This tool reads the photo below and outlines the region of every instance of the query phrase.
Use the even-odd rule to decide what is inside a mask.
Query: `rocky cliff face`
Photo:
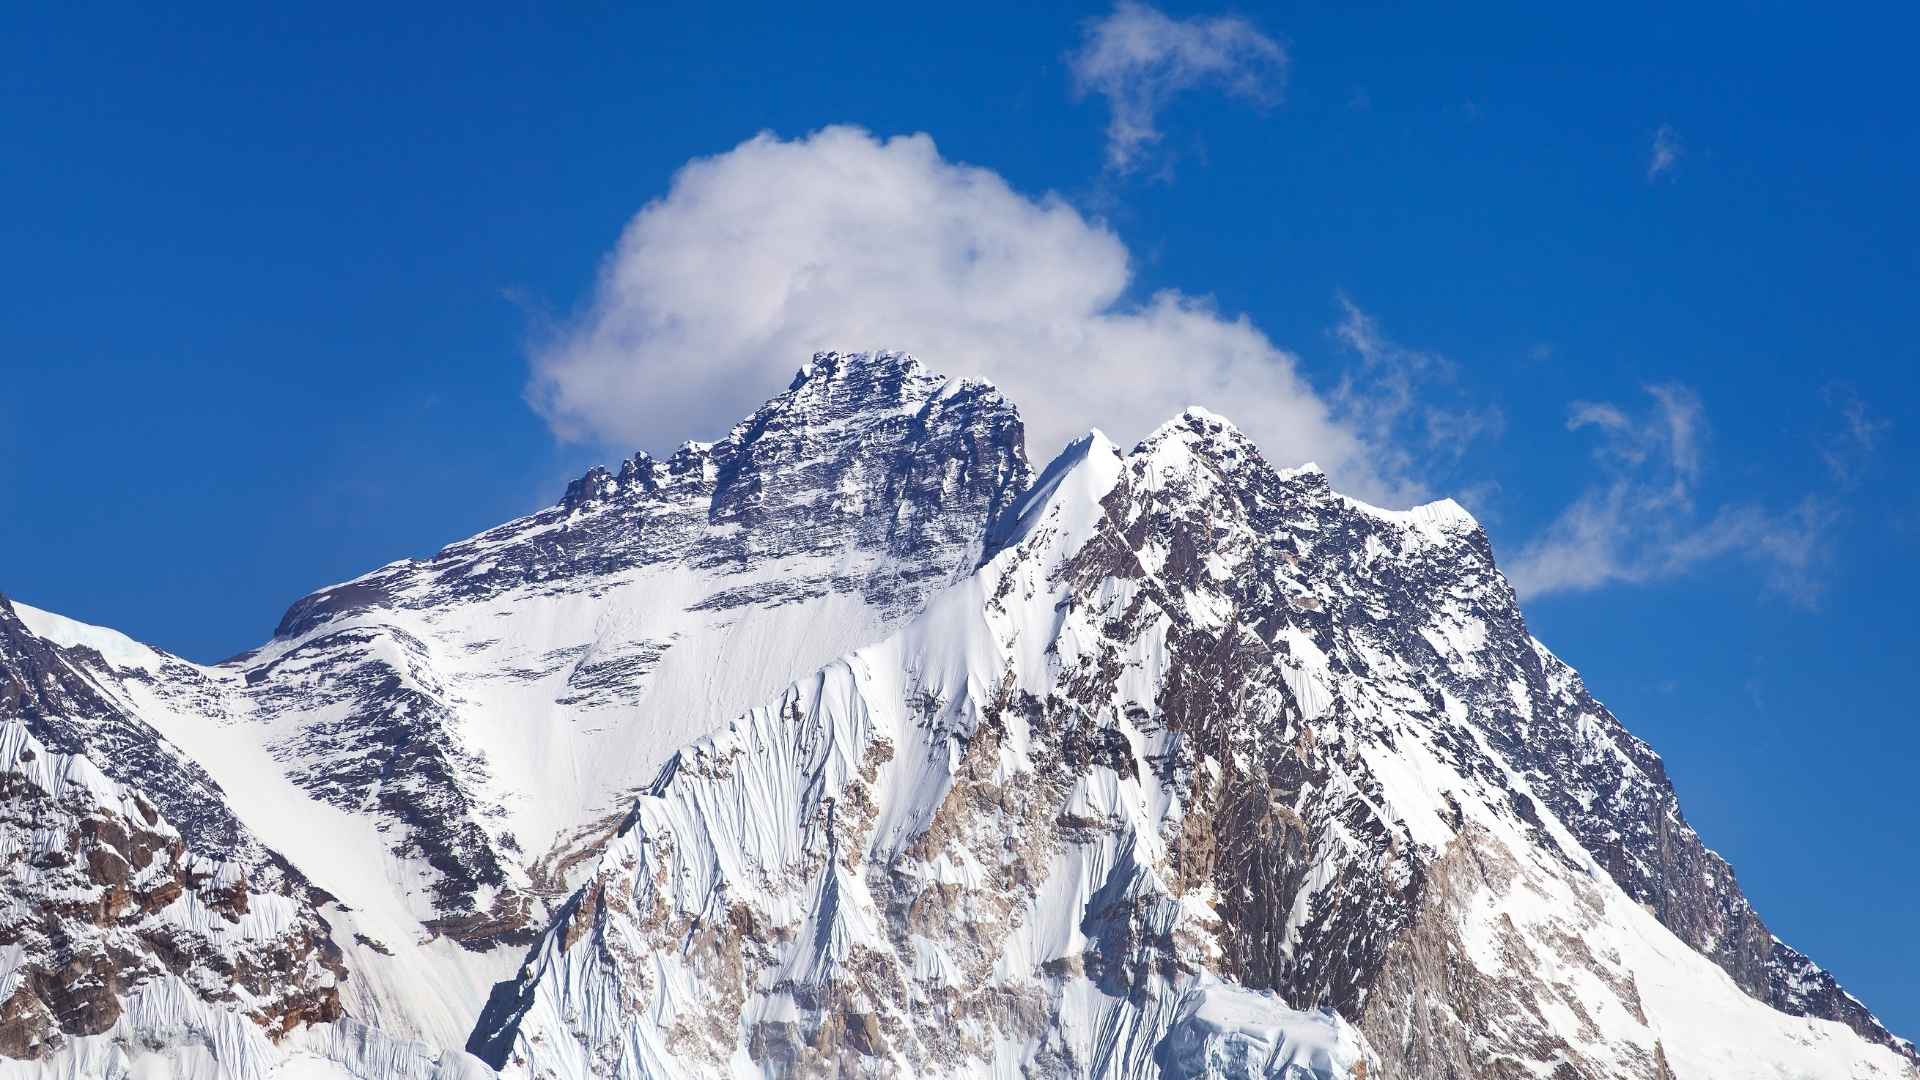
[[[1014,408],[993,389],[887,354],[819,354],[782,393],[719,440],[588,472],[552,508],[300,600],[263,647],[212,668],[193,665],[100,629],[0,603],[1,842],[14,881],[0,918],[0,1051],[63,1075],[292,1076],[699,1076],[1718,1077],[1914,1077],[1913,1052],[1817,967],[1768,933],[1725,865],[1686,824],[1660,764],[1529,631],[1478,524],[1452,502],[1389,512],[1338,495],[1315,468],[1277,469],[1219,416],[1191,409],[1127,453],[1092,434],[1033,479]]]
[[[5,874],[0,917],[0,1057],[42,1059],[73,1038],[102,1035],[121,1025],[130,999],[182,994],[207,1007],[239,1013],[273,1038],[340,1017],[339,982],[344,975],[327,927],[298,889],[290,893],[255,881],[250,863],[196,850],[140,790],[108,778],[86,755],[58,753],[34,736],[24,720],[0,720],[0,865]]]
[[[21,610],[0,596],[0,718],[19,721],[32,736],[57,752],[70,755],[90,753],[112,779],[141,788],[195,846],[209,852],[234,853],[257,863],[276,880],[298,877],[266,851],[238,818],[207,769],[172,744],[115,690],[126,680],[167,688],[167,692],[215,707],[217,693],[192,665],[141,646],[141,659],[118,668],[96,647],[80,641],[65,643],[38,635],[22,621]]]
[[[0,1057],[42,1059],[75,1039],[118,1029],[134,999],[181,996],[205,1007],[239,1013],[273,1036],[339,1017],[340,952],[318,907],[326,899],[300,873],[262,843],[234,814],[219,784],[114,695],[111,663],[94,647],[61,645],[32,633],[12,603],[0,596],[0,871],[7,879],[0,901]],[[189,664],[167,672],[164,654],[149,653],[153,668],[130,668],[128,675],[154,681],[191,676]]]

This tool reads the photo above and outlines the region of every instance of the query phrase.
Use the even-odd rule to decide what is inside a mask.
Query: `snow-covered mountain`
[[[1057,462],[1001,532],[989,562],[897,635],[847,656],[676,758],[478,1031],[474,1049],[508,1070],[539,1077],[837,1073],[847,1075],[1159,1075],[1188,1057],[1235,1075],[1244,1025],[1192,1030],[1214,994],[1273,993],[1255,1013],[1273,1031],[1299,1024],[1297,1011],[1329,1006],[1364,1036],[1366,1049],[1315,1057],[1389,1076],[1907,1075],[1907,1051],[1817,969],[1764,933],[1721,864],[1684,825],[1656,758],[1586,694],[1574,673],[1529,636],[1478,525],[1452,502],[1388,513],[1333,494],[1318,470],[1275,471],[1224,421],[1194,409],[1126,455],[1095,434]],[[1734,934],[1766,942],[1758,982]]]
[[[1016,411],[989,385],[935,375],[904,354],[823,354],[723,440],[586,474],[556,507],[298,601],[265,646],[217,666],[197,666],[103,630],[0,601],[0,839],[14,885],[0,920],[0,1052],[30,1074],[105,1075],[132,1062],[185,1075],[322,1075],[769,1076],[1916,1077],[1914,1053],[1814,964],[1769,934],[1723,863],[1686,824],[1660,764],[1528,630],[1480,527],[1452,502],[1388,512],[1336,495],[1315,468],[1276,470],[1225,420],[1191,409],[1128,453],[1093,433],[1031,479]]]
[[[429,560],[400,562],[293,604],[270,644],[223,665],[220,674],[239,689],[245,725],[274,761],[287,800],[317,800],[357,821],[363,849],[326,880],[387,863],[375,892],[349,904],[384,916],[356,932],[352,966],[375,972],[351,1010],[389,1027],[458,1047],[493,982],[506,975],[626,811],[626,805],[679,745],[716,727],[798,675],[884,633],[978,563],[986,523],[1029,482],[1017,412],[989,385],[930,374],[910,358],[819,356],[791,386],[715,444],[688,444],[664,461],[636,455],[616,475],[597,468],[571,485],[559,505],[446,548]],[[333,844],[291,819],[268,839],[300,864],[333,856],[307,847]],[[440,971],[441,996],[423,1016],[416,985],[420,963]]]
[[[444,549],[430,560],[405,560],[296,602],[268,644],[216,667],[194,665],[115,634],[20,605],[0,620],[10,680],[31,692],[0,699],[0,716],[19,713],[64,749],[89,748],[116,777],[138,786],[204,850],[250,860],[256,880],[289,881],[320,916],[347,974],[337,989],[346,1014],[398,1036],[459,1048],[494,982],[508,976],[632,800],[674,750],[835,655],[881,636],[978,563],[988,522],[1030,481],[1018,414],[990,385],[933,374],[906,355],[820,355],[789,388],[714,444],[688,444],[664,462],[639,454],[614,475],[598,468],[572,484],[560,504]]]

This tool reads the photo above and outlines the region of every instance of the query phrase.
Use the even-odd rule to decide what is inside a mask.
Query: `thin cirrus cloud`
[[[1289,61],[1285,48],[1244,18],[1229,16],[1174,18],[1146,4],[1123,0],[1109,15],[1087,21],[1081,46],[1067,57],[1075,95],[1104,97],[1111,111],[1107,132],[1107,167],[1119,173],[1138,169],[1151,147],[1163,138],[1157,119],[1175,96],[1206,86],[1263,106],[1279,101]]]
[[[1376,319],[1343,293],[1336,298],[1342,315],[1332,334],[1357,363],[1349,365],[1329,395],[1341,416],[1362,430],[1395,434],[1376,451],[1395,475],[1412,475],[1416,453],[1458,461],[1472,444],[1486,438],[1497,438],[1505,431],[1505,413],[1496,405],[1481,406],[1443,401],[1456,381],[1456,366],[1443,355],[1405,345],[1387,336]]]
[[[1677,166],[1684,152],[1684,145],[1678,133],[1670,125],[1662,124],[1655,133],[1646,172],[1647,181],[1652,182],[1669,173]]]
[[[1818,451],[1820,459],[1835,481],[1843,488],[1853,488],[1860,482],[1862,469],[1872,457],[1877,446],[1892,425],[1890,421],[1875,415],[1853,387],[1842,383],[1832,383],[1823,389],[1823,398],[1840,414],[1839,428],[1819,444]]]
[[[1818,570],[1839,512],[1832,502],[1812,494],[1781,510],[1749,502],[1729,503],[1707,512],[1698,505],[1704,465],[1705,414],[1697,394],[1678,383],[1648,386],[1649,407],[1636,414],[1610,402],[1575,402],[1566,425],[1570,431],[1591,431],[1599,436],[1594,453],[1602,477],[1578,496],[1507,567],[1507,577],[1523,598],[1592,590],[1615,584],[1639,584],[1677,577],[1714,560],[1738,556],[1758,566],[1768,586],[1803,606],[1815,606],[1820,594]]]
[[[682,168],[666,193],[634,216],[606,261],[590,306],[535,345],[528,397],[560,437],[663,449],[684,438],[710,438],[752,408],[815,350],[906,349],[941,371],[990,378],[1024,411],[1033,455],[1043,460],[1074,435],[1098,425],[1122,441],[1140,437],[1190,403],[1227,410],[1276,464],[1316,460],[1346,489],[1363,498],[1401,503],[1422,493],[1403,455],[1389,443],[1407,407],[1380,404],[1355,382],[1324,396],[1298,371],[1298,362],[1243,315],[1225,315],[1206,297],[1169,289],[1134,298],[1130,252],[1114,231],[1052,195],[1027,196],[990,170],[946,160],[926,134],[881,139],[856,127],[832,127],[789,141],[766,133]]]

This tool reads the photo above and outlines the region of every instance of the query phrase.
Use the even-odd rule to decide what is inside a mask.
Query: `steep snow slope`
[[[1313,468],[1276,473],[1230,425],[1193,409],[1125,456],[1095,434],[1056,463],[1002,529],[993,558],[891,639],[850,653],[676,756],[476,1030],[470,1048],[514,1074],[540,1077],[746,1075],[1261,1075],[1291,1060],[1315,1075],[1442,1077],[1912,1076],[1909,1049],[1783,945],[1755,955],[1722,947],[1725,932],[1762,933],[1729,873],[1684,825],[1658,763],[1527,633],[1478,525],[1451,502],[1393,514],[1340,497]],[[1753,973],[1785,967],[1815,992],[1780,993]],[[1308,1021],[1322,1004],[1358,1026]]]
[[[222,766],[247,742],[217,737],[226,702],[221,684],[193,665],[124,637],[0,598],[0,874],[0,1077],[175,1080],[335,1078],[453,1080],[487,1075],[484,1065],[467,1055],[401,1039],[342,1016],[343,983],[352,984],[337,941],[344,908],[256,836],[258,787],[222,789],[198,763],[147,722],[157,716],[213,733],[201,749]],[[348,815],[329,823],[321,813],[304,824],[320,831],[360,824]],[[172,811],[181,811],[187,828],[176,828]]]
[[[338,988],[346,1014],[392,1034],[458,1047],[495,980],[502,979],[619,820],[625,805],[674,749],[835,655],[882,635],[978,562],[988,521],[1029,482],[1018,414],[990,385],[933,374],[906,354],[825,354],[803,367],[790,387],[714,444],[689,444],[662,462],[641,453],[614,474],[597,468],[571,486],[559,505],[446,548],[431,559],[400,562],[296,602],[269,644],[217,667],[196,666],[104,630],[27,608],[13,633],[23,655],[50,649],[72,655],[68,748],[93,748],[153,795],[170,817],[285,874],[330,924],[348,976]]]
[[[875,637],[977,561],[985,522],[1027,482],[1018,415],[990,386],[932,374],[907,355],[820,355],[781,394],[716,444],[689,444],[664,462],[639,454],[615,476],[597,468],[575,483],[559,506],[448,547],[429,561],[398,563],[295,604],[271,644],[226,666],[244,678],[270,747],[302,790],[328,803],[376,818],[402,854],[423,862],[429,917],[441,931],[472,944],[525,929],[528,889],[559,888],[560,867],[547,856],[565,857],[569,832],[619,809],[627,793],[650,779],[670,750],[844,649]]]
[[[474,1002],[500,974],[500,962],[424,931],[413,896],[420,872],[391,850],[378,820],[316,800],[289,780],[261,730],[244,682],[229,671],[196,665],[131,641],[124,636],[15,603],[20,625],[38,638],[18,638],[43,654],[62,657],[71,692],[62,695],[62,713],[87,718],[71,747],[86,746],[128,783],[149,794],[171,819],[182,812],[201,827],[182,831],[205,851],[235,853],[256,865],[254,880],[278,880],[262,873],[282,873],[300,891],[329,932],[327,945],[340,969],[341,1012],[405,1035],[435,1035],[440,1045],[453,1045],[474,1014]]]
[[[638,454],[615,475],[596,469],[575,483],[558,506],[446,548],[429,561],[397,563],[294,604],[272,643],[221,668],[244,687],[250,722],[288,785],[375,828],[388,853],[386,880],[362,905],[403,903],[354,955],[368,999],[348,998],[353,1015],[458,1046],[493,981],[503,977],[569,886],[569,869],[587,866],[637,788],[652,778],[671,751],[836,654],[880,635],[977,562],[987,521],[1028,483],[1019,416],[991,386],[931,373],[906,354],[816,355],[788,388],[715,444],[688,444],[663,462]],[[417,1002],[417,957],[389,964],[424,928],[450,998]],[[311,837],[274,837],[298,863]]]

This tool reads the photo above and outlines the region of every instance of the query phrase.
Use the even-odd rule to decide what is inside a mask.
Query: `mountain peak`
[[[1189,442],[1204,442],[1226,439],[1247,440],[1232,421],[1202,406],[1190,405],[1161,425],[1142,442],[1150,444],[1170,439],[1179,439]]]
[[[1261,457],[1254,442],[1228,419],[1200,406],[1188,406],[1179,414],[1158,427],[1135,447],[1133,454],[1163,464],[1175,464],[1195,455],[1218,462],[1259,461]]]
[[[739,484],[745,475],[770,467],[787,467],[810,458],[844,459],[874,445],[877,432],[890,431],[880,442],[906,437],[907,433],[893,429],[902,419],[927,425],[929,411],[940,410],[946,418],[934,426],[976,424],[1018,448],[1024,468],[1024,434],[1016,409],[989,383],[935,373],[909,352],[881,350],[869,352],[818,351],[798,369],[787,389],[732,426],[727,436],[716,442],[685,442],[664,461],[642,450],[620,464],[618,473],[598,464],[568,485],[559,505],[570,512],[636,498],[643,499],[690,484],[715,496]]]
[[[1092,1075],[1226,1075],[1349,1076],[1476,1077],[1491,1058],[1594,1076],[1713,1077],[1742,1055],[1819,1076],[1814,1056],[1840,1046],[1857,1075],[1908,1076],[1892,1037],[1793,954],[1761,955],[1743,897],[1685,824],[1658,762],[1537,648],[1472,519],[1451,500],[1396,512],[1340,497],[1317,467],[1274,470],[1242,431],[1205,408],[1187,408],[1124,455],[1096,431],[1072,442],[994,522],[974,575],[887,635],[777,690],[681,756],[637,799],[596,868],[483,1017],[469,1048],[520,1077],[722,1075],[746,1060],[763,1073],[919,1074]],[[773,401],[749,426],[755,440],[833,431],[841,374]],[[1314,1069],[1217,1068],[1306,1057]]]
[[[818,380],[830,381],[848,371],[858,369],[913,375],[926,371],[925,365],[911,353],[892,350],[852,351],[827,350],[814,352],[810,361],[798,368],[788,390],[797,390],[804,384]]]

